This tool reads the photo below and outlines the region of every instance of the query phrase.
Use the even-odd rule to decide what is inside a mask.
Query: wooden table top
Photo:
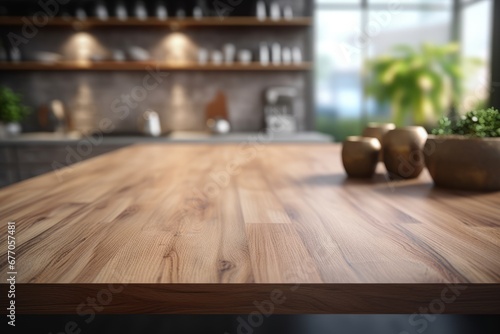
[[[455,284],[500,283],[500,193],[469,193],[435,188],[426,170],[417,180],[388,182],[381,163],[375,177],[369,181],[347,179],[340,158],[340,145],[175,145],[147,144],[128,147],[0,190],[0,222],[16,221],[18,283],[40,283],[73,284],[102,283],[211,284],[244,283],[250,286],[273,284],[321,284],[333,287],[337,284]],[[0,243],[6,245],[7,231],[6,227],[0,231]],[[7,262],[5,256],[0,261],[1,272],[7,272]]]

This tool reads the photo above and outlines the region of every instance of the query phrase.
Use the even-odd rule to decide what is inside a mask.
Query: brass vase
[[[464,190],[487,191],[500,191],[500,138],[469,138],[462,136],[429,136],[424,149],[425,161],[430,174],[436,185],[443,187]]]
[[[351,177],[360,178],[368,178],[373,176],[378,162],[378,158],[381,148],[381,144],[376,138],[353,136],[347,137],[343,144],[342,151],[342,162],[347,174]]]
[[[382,142],[384,163],[391,178],[396,178],[409,179],[418,177],[422,171],[425,165],[423,153],[423,149],[428,135],[425,129],[419,126],[408,126],[406,127],[398,128],[390,131],[384,135]]]
[[[362,136],[366,137],[370,137],[377,138],[382,144],[382,139],[383,137],[387,132],[396,128],[395,124],[391,123],[376,123],[370,122],[365,128],[362,133]],[[379,161],[383,161],[383,148],[380,152],[379,157]]]

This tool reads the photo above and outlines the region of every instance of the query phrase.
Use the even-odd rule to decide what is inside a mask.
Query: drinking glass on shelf
[[[109,17],[107,8],[103,2],[99,1],[100,2],[97,2],[95,9],[95,16],[102,21],[106,21],[108,18]]]
[[[261,43],[260,45],[259,56],[260,64],[264,66],[266,66],[269,64],[270,58],[269,53],[269,49],[266,43]]]
[[[87,19],[87,15],[84,9],[80,7],[76,9],[75,14],[76,18],[81,21],[83,21]]]
[[[117,3],[115,10],[115,15],[119,20],[123,21],[127,20],[128,16],[127,10],[126,7],[122,1],[121,1]]]
[[[212,50],[212,63],[215,65],[221,65],[223,62],[223,54],[222,52],[218,50],[214,50],[213,52]]]
[[[252,59],[252,55],[251,51],[246,49],[243,49],[238,52],[238,59],[240,63],[244,65],[248,65],[251,63]]]
[[[203,48],[200,48],[198,51],[198,62],[200,65],[204,65],[207,64],[209,55],[208,50]]]
[[[302,63],[303,58],[302,55],[301,49],[298,47],[294,47],[292,50],[292,60],[294,64],[298,64]]]
[[[283,18],[286,20],[292,20],[293,18],[293,11],[291,6],[288,5],[283,8]]]
[[[270,5],[270,14],[271,20],[276,21],[278,21],[280,18],[280,7],[278,3],[274,2]]]
[[[292,52],[290,48],[288,47],[284,47],[282,50],[282,61],[284,65],[290,65],[292,62]]]
[[[264,1],[258,1],[256,5],[256,16],[259,21],[264,21],[266,18],[266,6]]]
[[[168,12],[167,9],[164,4],[160,2],[156,7],[156,17],[160,20],[164,21],[167,20],[168,16]]]
[[[271,51],[272,63],[274,65],[280,65],[281,63],[281,47],[279,43],[274,43],[273,42]]]
[[[236,50],[235,45],[227,43],[229,44],[225,44],[223,48],[224,54],[224,60],[227,65],[228,63],[228,65],[233,63],[235,56]]]
[[[186,17],[186,13],[184,9],[178,9],[176,12],[176,17],[179,19],[184,19]]]
[[[148,15],[146,7],[143,1],[137,1],[135,7],[135,16],[140,20],[146,20]]]
[[[115,49],[117,50],[113,50],[112,55],[113,60],[116,61],[125,61],[126,59],[125,52],[123,50]]]
[[[197,7],[194,7],[193,12],[193,17],[197,20],[199,20],[203,18],[203,14],[202,10],[199,6],[195,6]]]

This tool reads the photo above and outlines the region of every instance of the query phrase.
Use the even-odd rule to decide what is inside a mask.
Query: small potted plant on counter
[[[21,131],[21,127],[20,123],[29,113],[29,108],[25,106],[21,103],[21,96],[15,93],[10,89],[6,87],[0,87],[0,137],[13,136],[18,135]]]
[[[433,130],[433,134],[427,140],[424,151],[426,165],[436,185],[445,187],[465,190],[496,191],[500,190],[500,112],[493,108],[471,111],[454,121],[446,117],[441,118],[437,128]]]

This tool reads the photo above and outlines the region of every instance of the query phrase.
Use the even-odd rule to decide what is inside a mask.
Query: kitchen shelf
[[[57,71],[72,70],[83,71],[87,70],[108,71],[139,71],[154,68],[171,71],[307,71],[312,69],[312,65],[309,61],[300,64],[282,65],[274,65],[262,66],[259,62],[254,62],[247,65],[237,63],[230,65],[216,65],[212,64],[202,65],[195,63],[169,63],[153,61],[136,61],[116,62],[112,61],[92,62],[79,62],[69,61],[53,63],[47,63],[32,61],[26,61],[17,63],[9,62],[0,62],[0,71]]]
[[[261,21],[254,17],[208,17],[200,19],[189,18],[181,19],[174,18],[163,21],[152,17],[145,20],[140,20],[136,18],[130,18],[126,20],[120,20],[113,17],[104,21],[94,17],[82,21],[75,19],[65,19],[60,17],[56,17],[49,20],[45,26],[65,26],[77,28],[116,26],[131,26],[136,27],[143,26],[180,28],[181,27],[206,27],[210,26],[219,27],[237,26],[258,27],[278,27],[303,26],[307,27],[312,25],[312,17],[299,17],[288,20],[283,19],[275,21],[268,19]],[[21,26],[25,24],[21,17],[0,17],[0,26]]]

